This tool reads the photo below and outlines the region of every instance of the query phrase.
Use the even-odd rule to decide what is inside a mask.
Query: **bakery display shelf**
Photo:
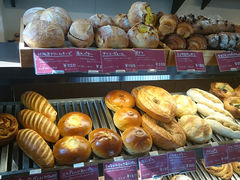
[[[91,98],[62,99],[54,100],[50,100],[50,102],[57,111],[57,118],[56,123],[65,114],[69,112],[75,111],[79,111],[88,114],[91,118],[93,122],[93,129],[100,128],[100,127],[109,128],[121,134],[121,133],[115,126],[113,122],[113,112],[108,109],[105,104],[103,97],[93,97]],[[10,177],[17,174],[28,173],[30,169],[35,169],[39,168],[36,164],[23,153],[17,145],[16,142],[14,142],[0,148],[0,175],[3,177]],[[0,102],[0,112],[4,112],[12,114],[16,116],[19,111],[25,107],[19,102]],[[202,147],[210,146],[210,143],[206,144],[199,145],[195,145],[188,141],[184,147],[184,150],[195,150],[197,159],[202,159]],[[93,164],[101,164],[105,162],[110,162],[114,159],[101,159],[96,156],[93,153],[86,164],[86,165]],[[219,144],[232,143],[235,142],[227,138],[214,134],[210,142],[218,142]],[[43,172],[50,171],[54,171],[62,169],[69,168],[69,166],[62,166],[54,165],[56,166],[52,169],[43,170]],[[127,154],[123,149],[120,155],[124,159],[137,158]],[[167,152],[160,149],[153,145],[151,151],[158,151],[159,154]],[[192,176],[202,176],[196,172],[191,172]],[[50,144],[51,148],[54,144]]]

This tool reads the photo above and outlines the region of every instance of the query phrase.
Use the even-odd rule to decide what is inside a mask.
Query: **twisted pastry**
[[[207,42],[205,37],[199,34],[196,34],[192,36],[187,40],[187,49],[192,50],[203,50],[207,49]]]
[[[174,32],[176,28],[178,23],[178,19],[176,15],[168,14],[164,15],[159,19],[159,24],[160,24],[158,28],[159,33],[159,37],[161,40],[164,39],[165,36]]]
[[[193,27],[191,26],[192,25],[186,22],[182,22],[177,25],[176,34],[177,34],[185,38],[185,39],[187,38],[194,33]]]
[[[164,43],[166,43],[166,44],[169,48],[173,50],[177,50],[186,49],[186,40],[181,36],[176,34],[172,34],[168,36],[164,39]]]

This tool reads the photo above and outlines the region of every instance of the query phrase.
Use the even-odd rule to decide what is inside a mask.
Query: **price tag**
[[[49,173],[44,173],[33,175],[25,176],[20,177],[22,176],[20,176],[16,179],[21,180],[57,180],[58,178],[57,172],[47,172]]]
[[[79,180],[77,179],[85,180],[98,179],[98,165],[94,165],[90,166],[86,166],[78,168],[74,168],[70,169],[60,170],[59,174],[60,176],[60,180]]]
[[[166,62],[164,54],[164,50],[154,49],[134,49],[135,53],[135,55],[137,63],[137,69],[140,70],[147,70],[154,69],[164,71],[166,71]]]
[[[136,66],[135,54],[133,50],[100,50],[100,54],[102,65],[102,67],[103,73],[120,72],[132,72],[137,71]]]
[[[228,157],[228,162],[231,162],[240,161],[240,143],[235,143],[233,144],[227,144],[226,147],[227,145]]]
[[[240,52],[223,52],[221,53],[216,53],[216,57],[218,64],[220,72],[229,71],[235,71],[240,70]]]
[[[205,162],[206,167],[212,166],[215,165],[228,163],[228,157],[227,146],[225,145],[220,145],[222,146],[211,147],[207,147],[203,148],[203,155]]]
[[[178,71],[197,71],[206,72],[206,68],[204,62],[203,54],[202,52],[184,51],[175,51],[175,59]]]
[[[195,171],[196,169],[196,160],[195,151],[186,151],[184,152],[173,152],[167,153],[168,159],[168,168],[169,174],[173,173],[186,172],[191,171]]]
[[[168,169],[167,156],[165,153],[164,155],[152,156],[145,157],[139,158],[139,164],[141,179],[144,179],[151,178],[159,176],[168,174]]]
[[[137,159],[131,159],[133,160],[129,160],[117,161],[108,163],[104,163],[104,174],[105,180],[119,179],[120,180],[134,180],[138,179],[137,166]]]

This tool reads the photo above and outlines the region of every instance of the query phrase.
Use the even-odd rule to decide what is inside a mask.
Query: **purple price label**
[[[240,161],[240,143],[235,143],[233,144],[227,144],[226,147],[227,145],[228,157],[228,162],[231,162]]]
[[[145,70],[154,69],[164,71],[166,71],[166,62],[164,54],[164,50],[154,49],[134,49],[135,53],[135,55],[137,63],[137,69],[140,70]]]
[[[216,57],[218,64],[220,72],[229,71],[235,71],[240,70],[240,52],[223,52],[221,53],[216,53]]]
[[[137,70],[136,67],[136,63],[135,54],[133,50],[100,50],[100,54],[102,65],[103,73],[108,73],[120,71],[131,72],[133,72]]]
[[[61,74],[65,72],[77,72],[78,70],[75,52],[75,48],[68,48],[70,49],[65,48],[59,49],[37,49],[33,51],[34,62],[35,68],[35,72],[37,75],[46,74]]]
[[[172,173],[184,172],[191,171],[195,171],[196,169],[196,160],[195,151],[187,151],[185,152],[173,152],[167,153],[168,159],[168,168],[169,174]]]
[[[76,57],[78,68],[79,71],[84,72],[94,71],[101,72],[102,69],[100,57],[100,54],[98,50],[80,49],[76,49]]]
[[[85,180],[97,180],[98,178],[98,166],[96,165],[91,165],[93,166],[89,166],[77,168],[68,169],[64,170],[60,170],[59,175],[60,173],[60,180],[79,180],[77,179]]]
[[[206,68],[204,62],[203,53],[201,52],[183,51],[175,51],[175,59],[178,71],[197,71],[206,72]]]
[[[211,147],[207,147],[203,148],[203,156],[205,161],[205,165],[206,167],[213,166],[215,165],[228,163],[228,159],[227,146],[225,145],[220,145],[222,146]]]
[[[167,156],[165,153],[164,155],[152,156],[139,158],[139,166],[140,170],[141,178],[142,179],[152,178],[156,176],[160,176],[168,174],[168,169]]]
[[[137,159],[131,159],[133,160],[129,160],[117,161],[108,163],[104,163],[104,174],[105,180],[119,179],[120,180],[136,180],[138,179],[137,166]]]
[[[49,173],[44,173],[33,175],[25,176],[16,178],[19,180],[56,180],[58,179],[57,172],[47,172]]]

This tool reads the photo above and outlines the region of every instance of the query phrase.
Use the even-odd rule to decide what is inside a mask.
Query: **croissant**
[[[168,35],[164,40],[164,42],[169,48],[173,50],[177,50],[186,49],[186,41],[182,36],[175,34],[170,34],[172,35]]]
[[[177,34],[185,38],[185,39],[189,37],[189,36],[193,34],[194,31],[192,26],[190,26],[192,25],[186,22],[182,22],[177,25],[176,34]]]
[[[192,36],[188,39],[187,40],[187,49],[192,50],[206,50],[207,48],[207,42],[205,37],[201,35],[197,34],[196,34]]]
[[[159,20],[159,24],[160,24],[158,28],[159,34],[159,36],[161,40],[164,39],[165,36],[174,32],[176,28],[178,23],[178,19],[176,15],[168,14],[167,15],[163,15]]]
[[[207,36],[208,46],[213,49],[230,50],[234,50],[239,51],[240,49],[240,33],[239,33],[222,32],[217,34],[212,34]]]

